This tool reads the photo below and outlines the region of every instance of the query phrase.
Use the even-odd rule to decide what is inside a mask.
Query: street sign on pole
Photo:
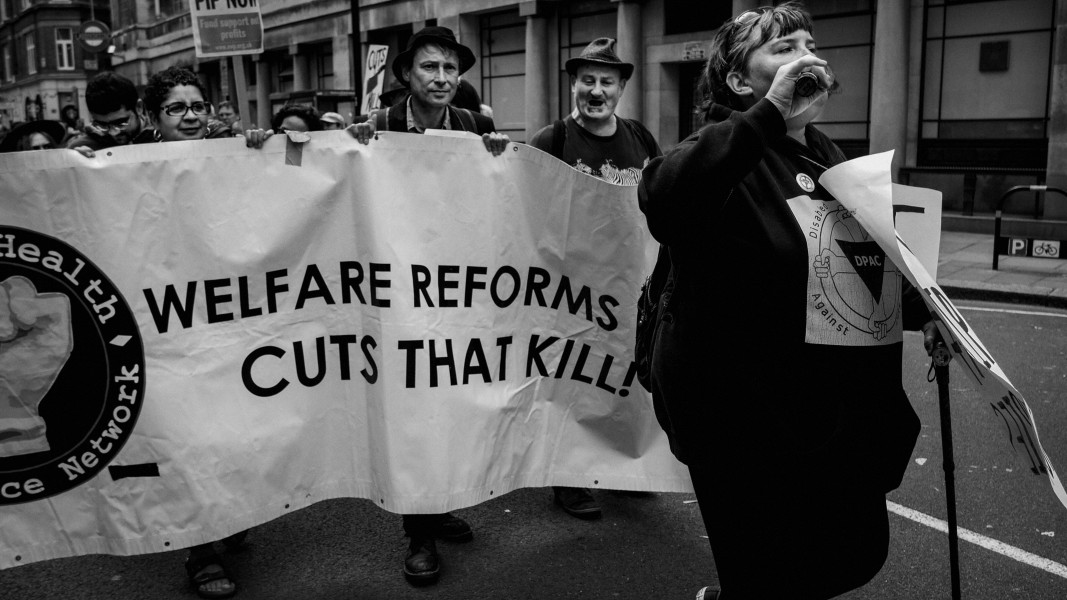
[[[107,25],[99,21],[91,20],[82,23],[76,36],[78,43],[86,52],[95,53],[105,51],[110,40],[110,31]]]
[[[243,55],[263,53],[263,30],[260,6],[257,0],[190,0],[195,55],[199,58],[208,57],[233,57],[231,63],[234,73],[238,109],[245,123],[253,123],[249,101]],[[269,107],[257,107],[257,111],[269,111]],[[262,117],[255,121],[263,122]]]
[[[190,10],[195,50],[195,55],[199,58],[263,53],[263,30],[260,6],[257,0],[190,0]]]

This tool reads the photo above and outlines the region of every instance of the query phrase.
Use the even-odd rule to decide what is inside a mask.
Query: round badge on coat
[[[796,176],[796,180],[798,184],[804,191],[809,193],[815,191],[815,183],[813,179],[808,175],[804,173],[800,173]]]

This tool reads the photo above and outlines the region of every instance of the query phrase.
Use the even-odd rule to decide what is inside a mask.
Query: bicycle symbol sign
[[[1033,257],[1056,258],[1060,257],[1060,241],[1042,240],[1033,240],[1032,253]]]

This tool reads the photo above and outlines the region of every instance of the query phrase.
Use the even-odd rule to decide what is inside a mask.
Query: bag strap
[[[388,122],[387,109],[379,108],[371,112],[375,122],[375,131],[388,131]]]
[[[567,135],[567,131],[565,119],[554,121],[552,135],[551,154],[557,158],[563,161],[563,150]]]
[[[473,115],[471,111],[465,108],[451,107],[455,109],[459,116],[460,123],[464,130],[469,132],[478,133],[478,129]]]
[[[661,295],[674,275],[674,269],[673,262],[670,255],[669,247],[664,244],[660,244],[657,259],[652,272],[649,277],[650,281],[650,291],[659,295]]]

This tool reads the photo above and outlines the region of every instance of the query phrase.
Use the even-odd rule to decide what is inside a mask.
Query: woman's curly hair
[[[322,131],[322,125],[319,112],[311,106],[306,104],[286,104],[272,117],[271,126],[274,132],[282,132],[282,124],[287,117],[294,116],[303,120],[308,127],[308,131]]]
[[[143,101],[148,112],[158,118],[163,103],[173,88],[182,85],[187,85],[196,87],[206,99],[206,91],[198,76],[187,68],[173,66],[151,76],[144,91]]]

